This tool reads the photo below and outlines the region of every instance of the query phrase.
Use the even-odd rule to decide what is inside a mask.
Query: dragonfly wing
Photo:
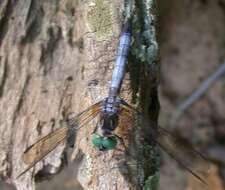
[[[101,105],[102,101],[99,102],[91,106],[87,109],[76,116],[75,117],[71,117],[67,119],[67,123],[69,127],[69,132],[68,136],[67,141],[70,147],[72,147],[74,146],[75,136],[75,132],[83,127],[92,120],[99,114],[102,109]]]
[[[205,180],[204,179],[205,174],[209,172],[210,163],[208,159],[202,154],[196,150],[186,141],[180,138],[176,138],[168,131],[163,128],[159,127],[158,128],[158,135],[156,141],[159,146],[174,159],[183,167],[202,182],[205,184],[207,184]]]
[[[65,126],[55,130],[55,131],[49,134],[42,138],[38,141],[26,149],[22,156],[23,161],[28,165],[30,165],[17,177],[19,177],[22,175],[31,168],[38,162],[42,159],[49,153],[55,149],[58,145],[59,144],[66,139],[68,131],[68,127],[66,126]]]
[[[36,160],[40,160],[42,158],[52,150],[61,142],[66,138],[68,130],[68,127],[63,127],[57,129],[53,132],[49,134],[42,138],[34,144],[27,148],[22,157],[23,161],[27,164],[30,164],[36,161]]]
[[[103,100],[101,101],[100,101],[93,105],[87,108],[87,109],[75,116],[69,116],[67,120],[67,122],[70,127],[75,127],[73,128],[79,129],[86,125],[86,124],[98,115],[102,109],[102,104],[104,100]]]
[[[132,117],[132,113],[135,113],[139,115],[143,121],[143,124],[147,126],[143,127],[146,132],[145,134],[149,134],[149,138],[154,138],[149,140],[152,141],[159,145],[160,148],[162,149],[170,156],[175,160],[183,167],[203,183],[207,184],[205,180],[204,179],[204,175],[208,172],[209,172],[210,163],[204,155],[203,155],[192,147],[191,145],[180,138],[176,138],[172,133],[159,126],[154,122],[147,122],[141,112],[134,108],[123,100],[122,103],[122,108],[128,117]]]
[[[31,168],[38,162],[42,159],[49,153],[55,149],[60,143],[64,141],[71,136],[73,136],[76,131],[77,130],[84,126],[100,113],[101,109],[101,105],[102,101],[99,102],[91,106],[79,114],[74,117],[67,119],[67,122],[68,126],[64,126],[57,129],[54,132],[50,133],[44,137],[39,140],[35,143],[26,149],[26,150],[22,156],[23,161],[28,165],[29,165],[28,168],[23,171],[18,177],[22,175]]]

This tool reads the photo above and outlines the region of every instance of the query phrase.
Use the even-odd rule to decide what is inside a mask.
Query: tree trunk
[[[34,177],[39,171],[39,176],[44,178],[59,171],[63,164],[62,154],[65,148],[65,144],[57,148],[20,178],[16,178],[26,167],[21,158],[25,149],[39,139],[60,126],[59,122],[62,118],[62,111],[65,109],[70,112],[78,113],[91,105],[107,96],[110,81],[123,18],[122,14],[129,14],[126,6],[133,1],[110,1],[106,0],[84,1],[75,0],[59,1],[44,1],[22,0],[18,1],[2,0],[0,4],[0,101],[0,173],[4,181],[15,185],[17,189],[24,189],[28,190],[35,189]],[[76,138],[72,159],[79,159],[78,179],[84,189],[138,189],[144,187],[148,190],[157,184],[158,168],[146,162],[132,172],[122,172],[118,161],[136,158],[133,165],[138,166],[136,159],[140,153],[142,162],[149,159],[145,154],[143,144],[138,143],[139,139],[133,142],[128,137],[125,141],[128,147],[132,145],[137,148],[129,148],[130,153],[134,156],[127,157],[124,151],[119,150],[102,153],[93,148],[90,141],[95,121],[78,131]],[[130,72],[126,74],[120,95],[130,104],[132,98],[139,102],[145,113],[150,113],[151,119],[157,120],[158,114],[157,85],[158,67],[156,63],[157,47],[153,22],[154,18],[150,12],[153,8],[152,0],[136,0],[133,5],[134,9],[133,44],[128,68]],[[139,124],[128,120],[125,127],[120,129],[119,134],[124,136],[128,133],[132,133],[131,127],[135,127]],[[142,136],[141,130],[135,130],[135,137]],[[155,155],[151,159],[155,159]]]

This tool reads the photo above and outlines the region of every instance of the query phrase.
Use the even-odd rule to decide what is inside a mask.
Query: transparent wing
[[[39,160],[44,156],[49,153],[49,151],[53,150],[56,146],[66,138],[68,130],[68,127],[64,126],[66,127],[59,128],[57,129],[53,132],[49,134],[42,138],[34,144],[27,148],[23,155],[22,156],[24,163],[29,164],[30,164],[36,161],[37,160]]]
[[[69,116],[67,120],[68,125],[71,127],[76,127],[74,128],[79,129],[86,125],[88,122],[98,115],[98,114],[101,110],[102,108],[101,106],[104,100],[101,101],[91,106],[82,112],[77,115],[73,117],[74,116]]]
[[[182,139],[176,137],[176,138],[168,131],[158,126],[158,130],[157,131],[158,133],[156,141],[159,146],[174,159],[183,167],[202,182],[207,185],[207,182],[203,179],[205,178],[205,174],[209,172],[210,163],[209,162],[205,156],[193,148],[189,143]]]
[[[154,122],[150,122],[150,123],[145,120],[143,115],[137,110],[128,104],[124,101],[122,103],[122,109],[126,110],[128,116],[132,115],[132,111],[133,113],[137,113],[139,117],[140,116],[142,120],[144,125],[147,125],[143,128],[147,129],[146,134],[148,134],[149,138],[153,138],[152,141],[159,145],[160,149],[161,148],[176,161],[189,172],[203,183],[207,184],[205,180],[204,181],[204,176],[209,170],[210,164],[209,160],[196,150],[189,144],[182,139],[180,138],[175,137],[172,133],[162,128],[155,123]]]
[[[30,165],[17,177],[19,177],[29,170],[31,168],[38,162],[42,159],[49,153],[55,149],[59,144],[67,139],[72,134],[68,134],[72,131],[75,133],[75,131],[80,128],[86,124],[91,120],[98,115],[101,110],[101,105],[102,101],[99,102],[91,106],[76,116],[71,118],[72,119],[68,119],[67,123],[69,126],[65,125],[48,134],[26,149],[22,156],[23,161],[28,165]],[[72,128],[76,130],[69,130]]]
[[[22,158],[25,164],[29,165],[17,178],[21,176],[25,173],[44,157],[58,146],[58,144],[59,144],[66,139],[68,130],[68,127],[61,127],[63,128],[58,128],[58,129],[42,138],[34,144],[27,148],[25,152],[23,153]]]

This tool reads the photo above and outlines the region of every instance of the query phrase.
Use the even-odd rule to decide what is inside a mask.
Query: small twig
[[[224,63],[219,66],[219,67],[209,78],[202,82],[202,83],[198,88],[198,89],[193,92],[190,96],[179,105],[173,117],[172,118],[172,123],[174,123],[189,107],[201,97],[205,94],[205,93],[212,85],[218,79],[224,74],[225,74],[225,60]]]

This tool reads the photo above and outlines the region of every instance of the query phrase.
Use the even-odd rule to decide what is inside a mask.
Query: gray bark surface
[[[59,122],[62,118],[62,112],[65,108],[70,112],[78,113],[107,95],[113,67],[121,24],[123,9],[123,1],[109,1],[105,0],[87,1],[70,0],[64,1],[47,1],[21,0],[17,1],[3,0],[0,4],[0,135],[0,175],[5,182],[13,184],[20,190],[30,190],[35,189],[34,175],[41,170],[52,174],[57,173],[63,163],[61,157],[65,148],[65,144],[60,145],[43,160],[38,163],[24,175],[17,179],[18,174],[22,172],[26,167],[21,158],[22,154],[28,147],[39,139],[60,126]],[[134,173],[122,174],[119,168],[110,170],[117,165],[119,159],[125,159],[124,151],[115,151],[104,153],[96,151],[91,144],[90,139],[94,124],[94,120],[77,133],[74,151],[72,157],[74,159],[80,159],[78,174],[78,179],[84,189],[125,189],[137,189],[139,174]],[[121,95],[127,102],[131,102],[132,92],[128,73],[126,74],[121,91]],[[129,120],[124,127],[118,132],[122,135],[128,133],[133,123]],[[133,149],[131,153],[138,154],[138,150]],[[152,84],[142,84],[146,87]],[[148,91],[147,98],[151,98]],[[141,78],[147,78],[147,74]]]

